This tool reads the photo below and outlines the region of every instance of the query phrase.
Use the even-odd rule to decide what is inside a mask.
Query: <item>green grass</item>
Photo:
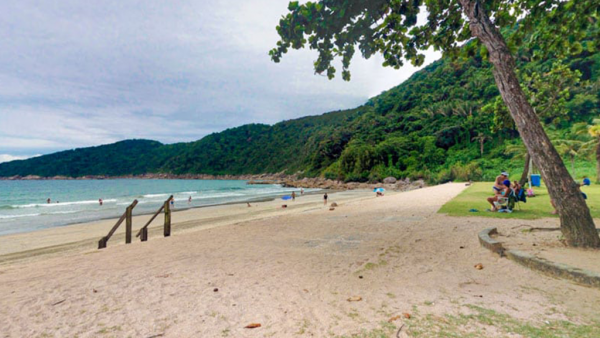
[[[438,212],[454,216],[477,216],[499,218],[536,219],[546,217],[559,217],[551,214],[553,209],[550,203],[550,199],[545,186],[534,188],[535,197],[531,198],[527,198],[527,203],[520,203],[520,208],[516,205],[514,212],[510,214],[493,212],[485,212],[492,206],[485,200],[493,195],[492,188],[493,182],[479,182],[473,184],[453,199],[445,204]],[[582,187],[582,191],[589,197],[586,201],[594,218],[600,218],[600,185],[593,185]],[[470,209],[476,209],[480,212],[469,212]]]

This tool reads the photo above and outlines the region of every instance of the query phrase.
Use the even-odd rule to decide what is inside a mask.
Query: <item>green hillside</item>
[[[482,55],[476,52],[474,56],[464,59],[443,59],[433,63],[400,85],[372,98],[361,107],[281,122],[274,125],[250,124],[209,135],[195,142],[164,145],[158,142],[143,140],[128,140],[109,145],[71,150],[24,160],[0,164],[0,176],[29,175],[51,176],[116,175],[149,173],[244,174],[285,172],[353,181],[379,180],[387,176],[421,178],[434,182],[453,180],[490,180],[501,170],[522,171],[524,151],[519,136],[498,95],[489,64]],[[593,42],[582,42],[582,51],[566,60],[549,59],[532,61],[532,52],[523,47],[517,54],[522,83],[553,141],[569,166],[573,163],[577,175],[595,176],[594,152],[596,139],[589,135],[586,128],[600,114],[600,55]]]

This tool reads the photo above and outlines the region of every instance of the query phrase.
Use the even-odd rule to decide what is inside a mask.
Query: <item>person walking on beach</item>
[[[328,197],[327,193],[325,193],[323,199],[324,197],[324,205],[327,205],[327,201]]]
[[[192,198],[190,195],[188,199],[188,204],[191,204],[192,200]]]
[[[303,188],[302,187],[300,192],[301,194],[302,196],[304,192]]]
[[[296,194],[294,193],[296,192],[292,192],[291,197],[292,195],[292,200],[295,201]]]

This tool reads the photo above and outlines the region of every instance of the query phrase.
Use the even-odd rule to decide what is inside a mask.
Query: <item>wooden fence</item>
[[[128,244],[132,242],[132,211],[139,202],[135,199],[132,204],[126,208],[126,210],[106,236],[101,238],[98,243],[98,249],[106,248],[108,241],[125,219],[126,224],[125,235],[125,243]],[[164,236],[169,238],[171,231],[171,217],[170,202],[173,198],[172,194],[151,218],[139,231],[135,237],[141,237],[141,241],[148,241],[148,227],[153,220],[164,210],[165,219],[164,220]]]

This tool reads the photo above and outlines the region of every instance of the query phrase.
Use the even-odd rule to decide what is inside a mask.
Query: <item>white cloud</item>
[[[406,66],[400,70],[381,67],[381,56],[366,60],[357,55],[351,67],[352,82],[344,82],[339,77],[331,81],[324,77],[315,75],[312,66],[317,53],[308,50],[290,51],[279,65],[271,62],[267,53],[279,39],[274,28],[287,9],[288,0],[211,1],[201,0],[146,1],[116,0],[93,2],[73,0],[53,1],[22,0],[6,3],[0,13],[0,100],[0,153],[39,153],[107,143],[130,138],[150,138],[166,143],[197,140],[209,133],[248,123],[275,123],[282,120],[360,106],[369,98],[400,83],[412,74],[416,68]],[[430,62],[440,54],[430,53]]]
[[[33,157],[39,156],[41,155],[27,156],[15,156],[8,154],[0,154],[0,163],[13,161],[14,160],[20,160],[27,159]]]

